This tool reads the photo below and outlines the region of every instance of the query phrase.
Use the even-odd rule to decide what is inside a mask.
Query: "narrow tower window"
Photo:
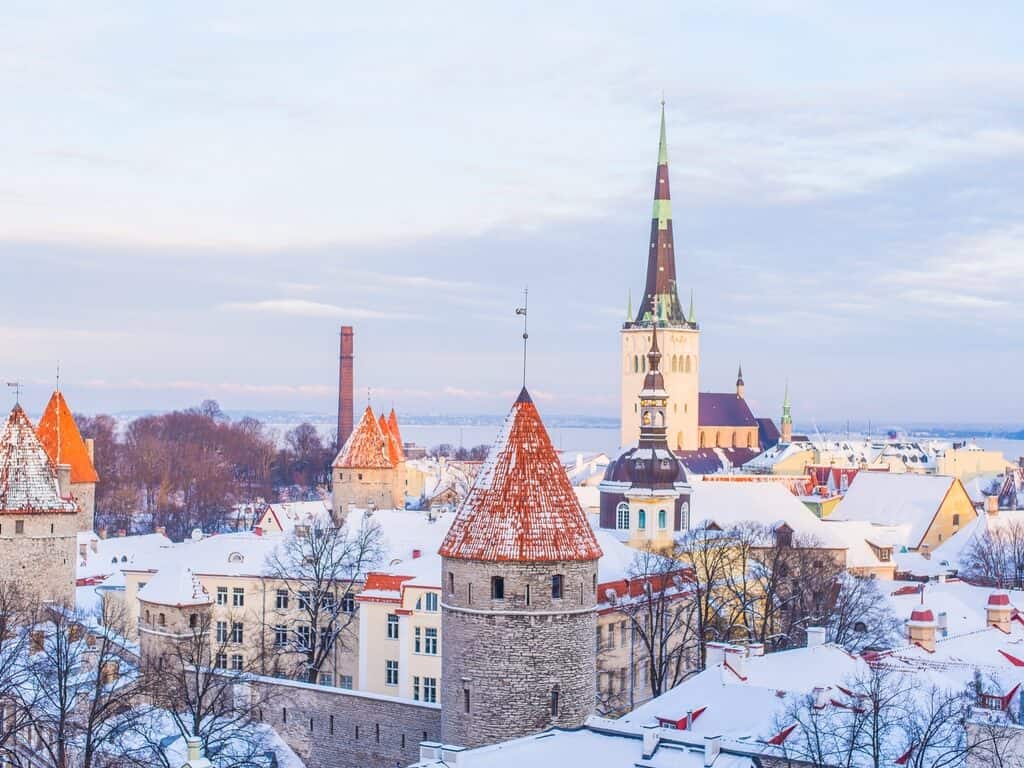
[[[552,576],[551,585],[551,595],[553,599],[561,599],[563,595],[563,577],[560,573]]]
[[[504,579],[500,576],[493,576],[491,580],[491,599],[500,600],[504,599]]]
[[[559,690],[557,685],[553,687],[551,694],[551,717],[558,717],[559,713]]]

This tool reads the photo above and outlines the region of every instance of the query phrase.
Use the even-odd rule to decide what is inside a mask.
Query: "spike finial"
[[[528,287],[524,287],[523,292],[524,299],[522,307],[517,307],[514,314],[522,316],[523,320],[523,330],[522,334],[523,344],[523,371],[522,375],[524,392],[526,387],[527,367],[527,348],[529,335],[528,334]]]
[[[658,161],[659,165],[668,163],[667,142],[666,120],[665,113],[665,101],[662,97],[661,104],[660,131]]]

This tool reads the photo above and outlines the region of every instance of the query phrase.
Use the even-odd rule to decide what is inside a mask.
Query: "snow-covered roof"
[[[332,465],[335,468],[377,469],[391,469],[394,465],[389,454],[388,440],[369,404],[365,410],[362,418],[339,452]]]
[[[583,728],[571,730],[553,729],[541,733],[461,752],[456,759],[450,746],[425,747],[434,753],[409,768],[448,768],[457,763],[482,768],[521,768],[525,766],[566,766],[585,765],[591,768],[633,768],[638,765],[653,768],[750,768],[755,764],[748,754],[738,754],[732,750],[736,745],[722,744],[720,754],[710,762],[706,762],[703,741],[689,733],[660,729],[658,745],[650,755],[645,754],[642,732],[640,728],[628,729],[615,722],[592,717]]]
[[[996,516],[983,511],[948,539],[937,547],[932,555],[932,559],[939,558],[949,562],[952,568],[957,569],[963,567],[963,561],[971,546],[979,537],[983,537],[987,531],[998,531],[1013,525],[1024,525],[1024,510],[1000,510]]]
[[[322,500],[309,501],[287,502],[269,504],[260,521],[268,521],[265,531],[271,530],[270,524],[276,525],[282,531],[287,533],[293,531],[297,525],[312,526],[319,523],[323,524],[329,521],[330,509],[326,501]]]
[[[46,513],[74,514],[78,512],[78,506],[72,499],[61,496],[55,467],[48,456],[23,409],[17,403],[12,410],[0,437],[0,514],[11,513],[27,514]]]
[[[177,568],[173,567],[161,567],[137,594],[140,600],[161,605],[179,606],[179,607],[207,605],[212,603],[212,599],[190,567]]]
[[[161,550],[174,546],[171,540],[161,533],[114,537],[104,539],[99,537],[92,531],[78,533],[77,579],[96,579],[108,576],[124,568],[137,566],[146,567],[157,560]]]
[[[469,494],[463,502],[440,550],[441,556],[474,560],[535,562],[597,560],[602,552],[556,453],[534,403],[524,387],[509,413]]]
[[[908,525],[905,545],[914,549],[918,546],[947,495],[959,481],[952,477],[906,473],[887,473],[859,472],[855,478],[848,491],[831,515],[835,520],[858,520],[892,526]]]

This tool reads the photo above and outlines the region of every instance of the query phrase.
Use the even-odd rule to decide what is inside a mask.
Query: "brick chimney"
[[[1009,594],[1005,591],[999,590],[989,595],[986,606],[986,622],[987,626],[996,628],[1009,634],[1011,625],[1012,611]]]
[[[57,464],[57,475],[59,492],[62,497],[67,498],[71,496],[71,464]]]
[[[998,516],[999,512],[999,498],[997,494],[994,494],[989,496],[985,497],[985,511],[987,516],[992,517]]]
[[[909,641],[930,652],[934,652],[936,644],[937,625],[933,611],[922,604],[918,606],[912,611],[910,619],[907,623]]]
[[[352,326],[341,326],[340,335],[340,353],[338,407],[338,441],[337,448],[340,449],[351,434],[354,427],[354,331]]]

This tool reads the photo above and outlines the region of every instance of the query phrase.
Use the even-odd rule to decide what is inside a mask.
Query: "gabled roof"
[[[839,520],[861,520],[883,525],[908,525],[908,533],[905,545],[914,549],[919,545],[948,494],[958,492],[966,494],[958,479],[946,476],[924,475],[910,473],[858,472],[847,492],[832,514],[833,518]],[[964,519],[960,524],[965,525],[970,521]]]
[[[332,466],[335,468],[378,469],[388,469],[394,466],[390,458],[387,439],[370,406],[367,407],[361,420],[341,449]]]
[[[746,400],[735,393],[714,393],[700,392],[698,398],[698,426],[703,427],[759,427],[758,423],[747,404]]]
[[[75,514],[79,509],[73,500],[62,498],[58,485],[56,470],[39,440],[30,421],[20,405],[15,405],[0,436],[0,513],[52,513]]]
[[[71,468],[71,483],[95,483],[100,479],[89,457],[88,450],[75,422],[72,413],[61,392],[57,390],[52,395],[41,417],[36,429],[40,441],[51,461],[55,464],[69,464]]]
[[[491,561],[538,562],[596,560],[603,554],[590,524],[579,503],[532,399],[524,387],[513,406],[472,488],[463,503],[439,550],[443,557]]]
[[[781,434],[772,419],[767,417],[756,418],[759,432],[759,442],[763,449],[770,448],[778,444],[781,438]]]

